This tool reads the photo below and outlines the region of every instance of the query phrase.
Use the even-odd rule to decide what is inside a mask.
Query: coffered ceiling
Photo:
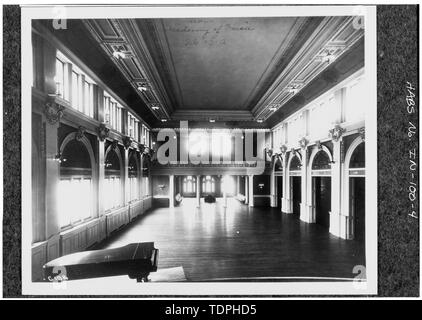
[[[359,41],[363,41],[363,29],[354,29],[352,17],[271,17],[265,18],[128,19],[84,20],[84,24],[97,42],[149,108],[157,119],[205,121],[212,119],[218,121],[265,121],[271,117],[318,76]]]

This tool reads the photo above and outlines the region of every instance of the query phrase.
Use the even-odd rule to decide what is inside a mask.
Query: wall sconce
[[[167,186],[165,185],[158,185],[158,188],[162,190]]]
[[[105,168],[108,168],[112,166],[112,163],[108,162],[107,162],[104,164]]]
[[[59,164],[63,162],[65,162],[68,160],[65,158],[63,158],[61,153],[59,151],[59,153],[55,155],[54,160],[58,162]]]
[[[263,189],[265,185],[266,184],[261,183],[257,186],[261,189]]]

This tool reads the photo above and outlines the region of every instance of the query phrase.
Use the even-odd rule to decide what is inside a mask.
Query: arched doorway
[[[311,164],[312,186],[312,203],[314,210],[315,222],[328,230],[330,223],[331,199],[331,157],[329,151],[324,150],[320,150],[315,153]]]
[[[60,149],[60,178],[58,188],[58,203],[59,223],[61,228],[67,228],[80,223],[92,217],[95,211],[94,182],[93,168],[95,163],[94,155],[90,144],[88,138],[77,139],[75,133],[71,133],[65,138]]]
[[[348,157],[346,157],[348,167],[347,168],[349,194],[348,199],[349,215],[351,220],[350,229],[350,238],[354,239],[358,241],[364,242],[365,238],[365,143],[359,139],[360,140],[355,140],[349,148]]]
[[[276,157],[274,164],[274,168],[273,172],[275,181],[275,193],[277,201],[277,207],[281,209],[282,204],[283,190],[283,159],[280,157]]]
[[[115,209],[123,205],[123,190],[122,186],[123,180],[122,175],[123,177],[122,167],[123,169],[123,163],[119,148],[118,146],[114,147],[110,145],[106,152],[105,157],[105,168],[104,191],[104,210],[109,211]]]
[[[302,200],[301,197],[301,169],[302,165],[299,156],[295,153],[292,157],[289,168],[290,190],[291,208],[292,212],[295,216],[300,217],[300,205]]]

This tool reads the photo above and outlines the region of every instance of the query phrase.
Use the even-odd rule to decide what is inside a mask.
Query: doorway
[[[276,195],[277,199],[277,207],[280,208],[281,208],[282,204],[283,186],[283,176],[276,176],[276,185],[277,191]]]
[[[331,209],[331,177],[312,177],[313,189],[313,194],[315,206],[315,213],[316,223],[324,227],[325,228],[329,229],[330,219],[330,215],[329,213]]]
[[[293,214],[298,216],[299,218],[300,214],[301,192],[301,177],[299,176],[293,176],[292,178],[291,176],[292,194],[293,210]]]
[[[355,240],[365,242],[365,177],[351,177],[350,180],[349,191],[350,189],[350,212],[353,219],[353,235]]]

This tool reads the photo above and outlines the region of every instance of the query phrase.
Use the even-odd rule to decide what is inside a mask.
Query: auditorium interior
[[[60,28],[51,20],[32,20],[32,181],[31,259],[32,281],[43,281],[43,265],[57,258],[80,252],[117,248],[133,243],[153,242],[159,251],[158,270],[150,275],[150,281],[283,281],[287,279],[353,279],[353,266],[365,264],[366,215],[365,208],[365,109],[365,93],[364,29],[355,27],[351,16],[305,17],[122,19],[69,19],[65,28]]]

